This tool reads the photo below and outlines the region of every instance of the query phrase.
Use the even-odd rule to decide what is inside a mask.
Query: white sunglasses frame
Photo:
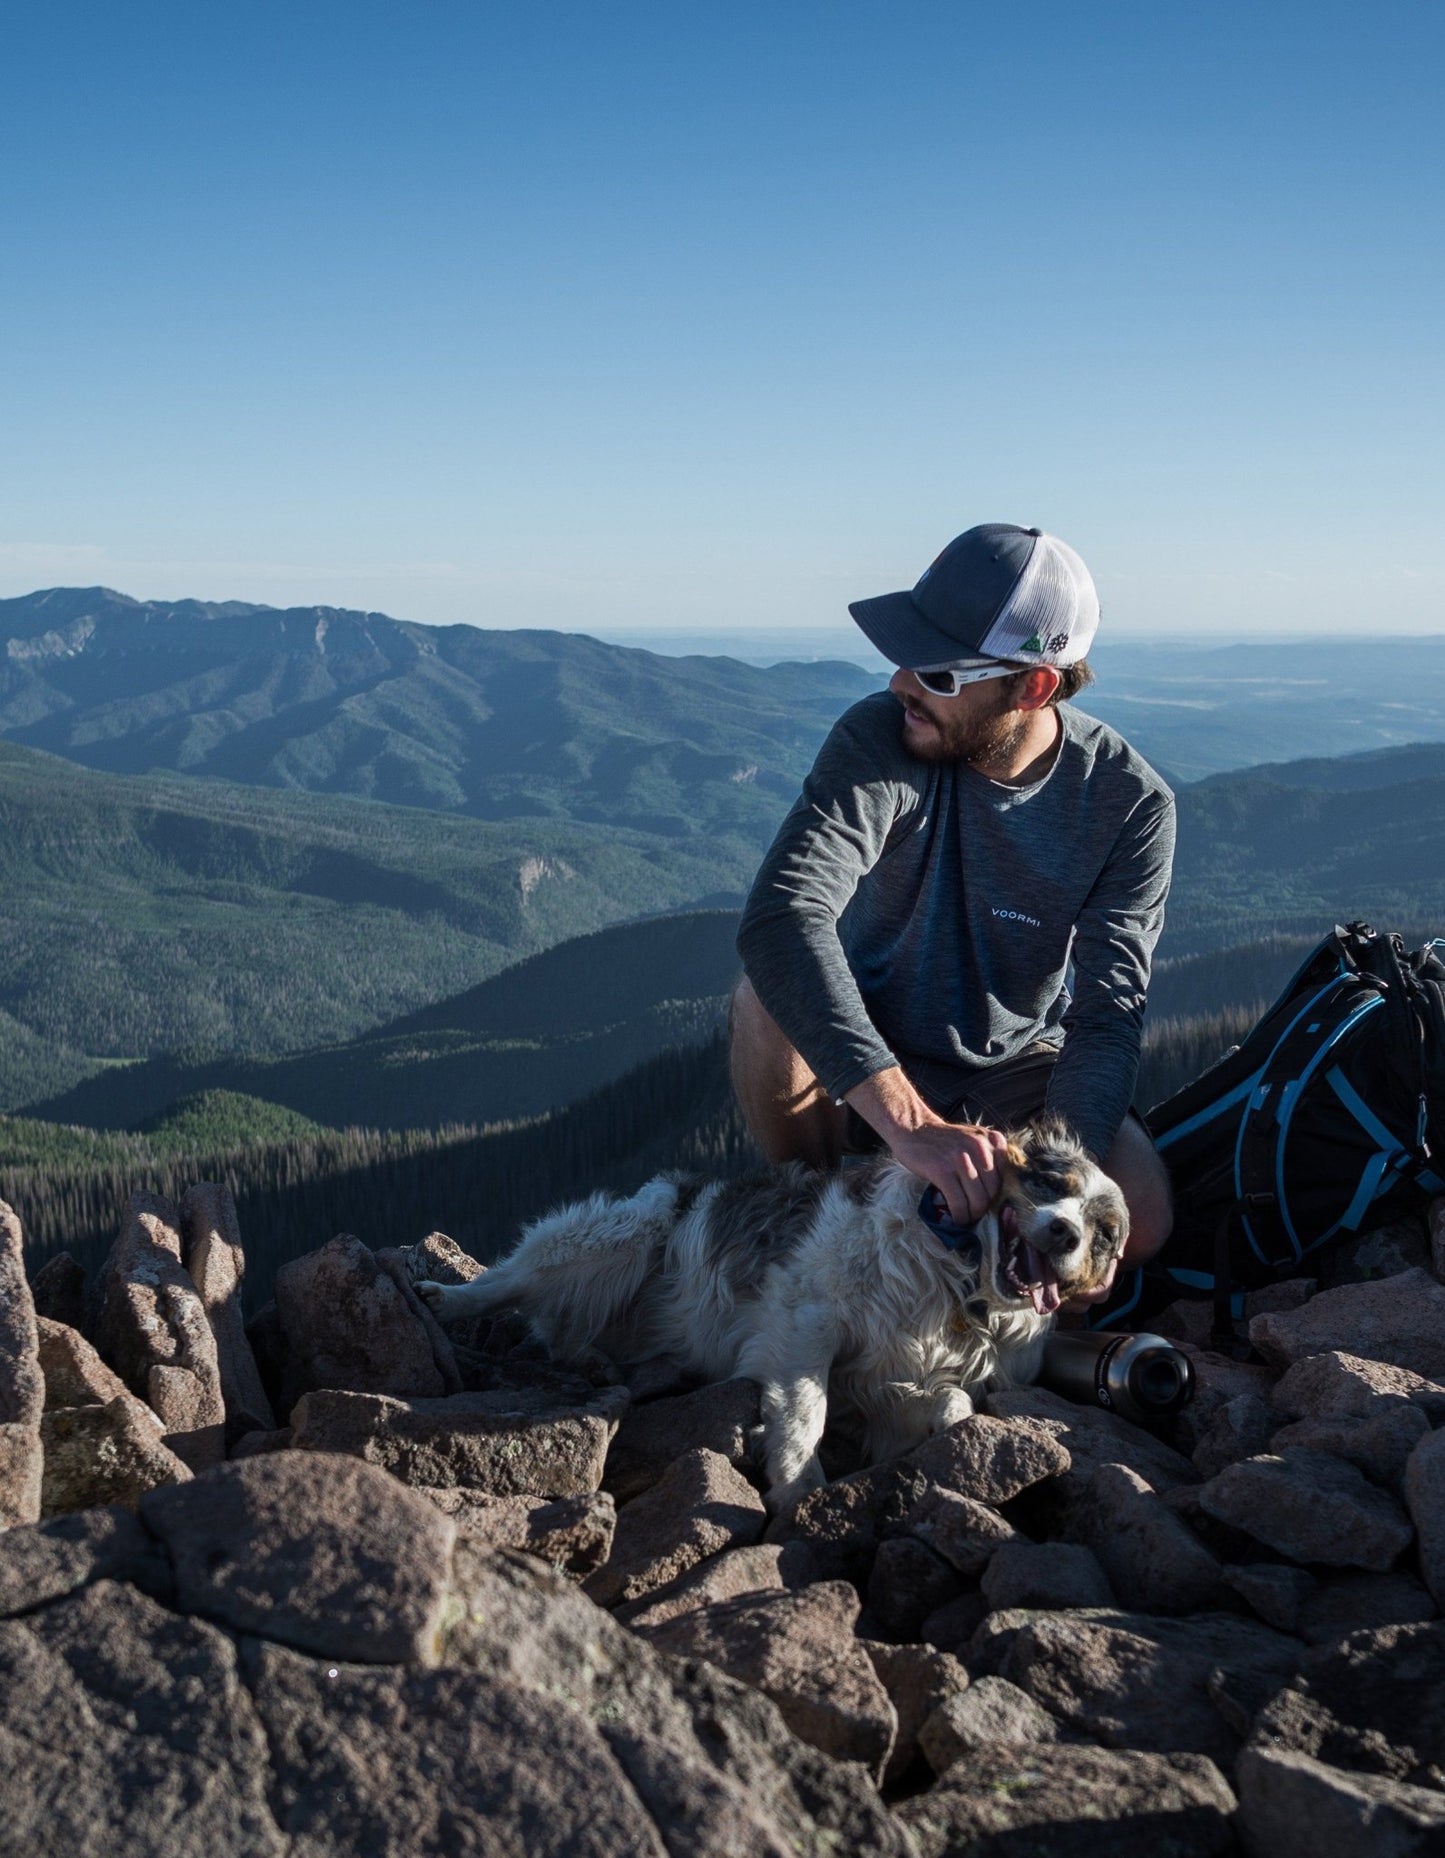
[[[950,665],[927,667],[911,667],[912,673],[929,695],[952,698],[958,695],[965,686],[1001,677],[1014,675],[1031,667],[1013,663],[1000,662],[980,669],[962,670]],[[925,682],[923,678],[949,674],[954,682],[952,688],[946,691],[937,690]]]

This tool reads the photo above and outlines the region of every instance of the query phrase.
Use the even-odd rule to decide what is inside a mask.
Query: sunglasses
[[[1008,663],[998,663],[981,668],[969,669],[942,667],[912,670],[912,674],[921,686],[930,693],[944,697],[955,697],[965,686],[983,681],[1014,675],[1027,667]]]

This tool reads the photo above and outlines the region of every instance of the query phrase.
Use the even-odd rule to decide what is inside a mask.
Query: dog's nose
[[[1049,1230],[1051,1239],[1058,1244],[1071,1243],[1077,1236],[1073,1227],[1063,1218],[1056,1217],[1051,1220]]]

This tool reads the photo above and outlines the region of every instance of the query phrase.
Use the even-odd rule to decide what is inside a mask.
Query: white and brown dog
[[[1061,1125],[1044,1121],[1014,1135],[1001,1161],[994,1205],[969,1235],[929,1219],[932,1189],[891,1159],[824,1174],[795,1164],[721,1184],[663,1174],[625,1200],[599,1194],[533,1222],[506,1260],[466,1285],[419,1284],[419,1293],[443,1322],[516,1305],[557,1360],[578,1359],[594,1351],[628,1364],[669,1353],[709,1380],[748,1377],[761,1383],[768,1501],[777,1510],[825,1480],[816,1452],[831,1402],[860,1420],[867,1462],[889,1458],[973,1412],[972,1395],[985,1387],[1024,1384],[1036,1377],[1053,1313],[1064,1299],[1100,1286],[1122,1250],[1129,1219],[1121,1192]]]

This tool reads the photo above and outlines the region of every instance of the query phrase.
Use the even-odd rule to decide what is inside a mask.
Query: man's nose
[[[916,694],[918,687],[911,671],[905,668],[898,668],[890,678],[888,687],[891,693],[899,697]]]

